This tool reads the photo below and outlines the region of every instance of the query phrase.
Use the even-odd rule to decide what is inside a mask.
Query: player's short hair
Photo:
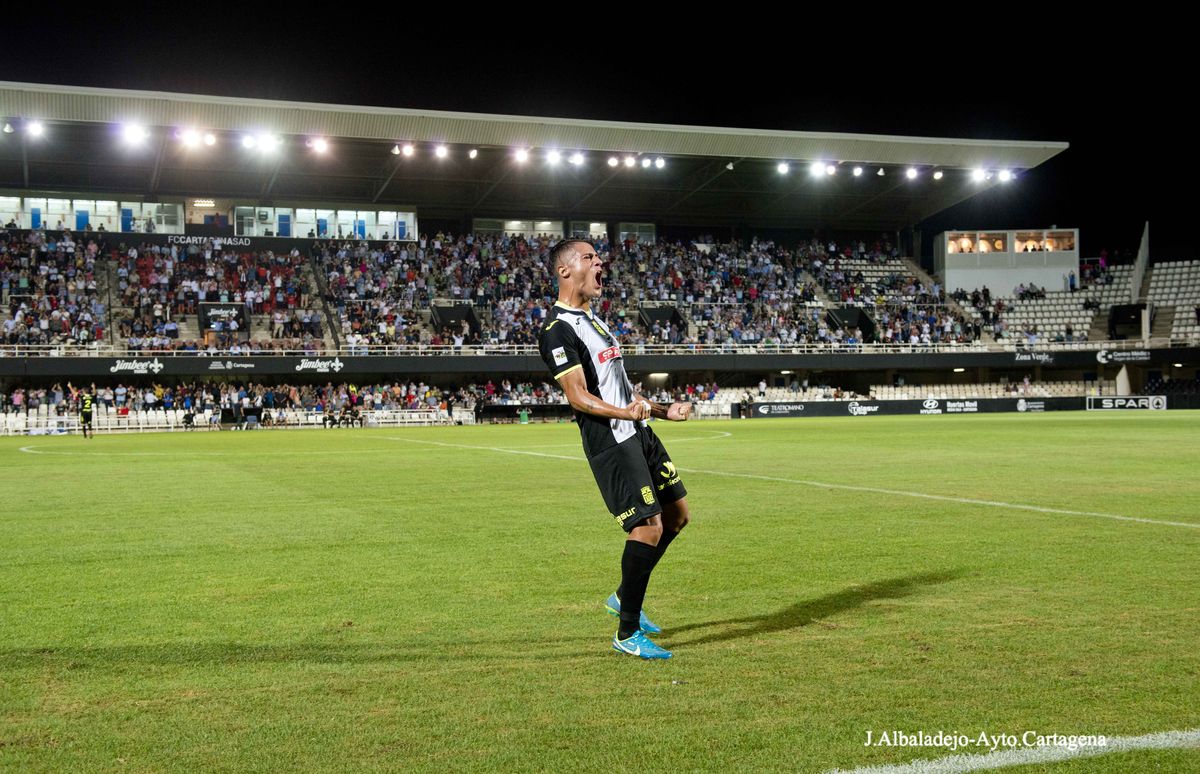
[[[569,254],[574,251],[573,244],[581,243],[590,244],[587,240],[574,238],[570,238],[559,241],[550,251],[551,267],[552,271],[562,262],[566,261]]]

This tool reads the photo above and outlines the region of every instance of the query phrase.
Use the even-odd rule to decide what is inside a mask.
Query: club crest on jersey
[[[621,356],[620,350],[617,346],[613,346],[600,351],[597,356],[598,361],[602,364]]]

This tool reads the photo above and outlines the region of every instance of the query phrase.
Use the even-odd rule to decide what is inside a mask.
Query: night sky
[[[0,80],[396,107],[757,128],[1069,142],[1071,149],[1007,186],[979,195],[921,225],[927,235],[950,228],[1080,227],[1084,256],[1097,255],[1102,247],[1136,251],[1144,221],[1151,220],[1153,258],[1197,257],[1190,231],[1191,205],[1178,182],[1188,171],[1177,159],[1191,151],[1192,133],[1169,94],[1173,85],[1195,93],[1189,51],[1166,42],[1135,52],[1111,42],[1016,52],[1020,65],[956,49],[938,53],[925,45],[852,35],[790,46],[737,37],[719,42],[636,33],[619,43],[607,34],[580,38],[508,31],[474,39],[456,34],[450,22],[420,34],[388,34],[367,22],[354,32],[307,21],[255,31],[228,29],[227,24],[192,19],[161,35],[103,19],[59,31],[42,21],[45,35],[8,34],[0,50]]]

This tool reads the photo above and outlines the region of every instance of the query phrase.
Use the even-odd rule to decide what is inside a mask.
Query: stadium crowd
[[[875,282],[841,269],[842,260],[852,257],[885,265],[895,261],[896,249],[884,240],[870,246],[861,241],[843,246],[814,240],[793,250],[768,240],[719,244],[708,238],[692,243],[661,241],[655,244],[595,242],[597,251],[607,255],[604,296],[595,310],[612,324],[624,343],[723,344],[859,343],[865,340],[861,331],[829,329],[817,303],[820,288],[839,301],[863,306],[890,329],[887,340],[920,343],[977,340],[980,331],[945,307],[940,287],[928,287],[900,269]],[[328,301],[335,310],[344,337],[353,345],[439,343],[458,345],[534,343],[554,287],[546,259],[553,240],[545,236],[532,237],[471,234],[457,237],[442,233],[415,242],[373,247],[364,242],[315,243],[314,256],[328,282]],[[420,313],[435,298],[474,304],[480,321],[478,328],[432,330],[418,323]],[[687,311],[686,321],[643,324],[637,313],[640,303],[671,302]],[[914,322],[920,323],[914,340],[908,329]]]
[[[166,246],[144,244],[129,248],[115,258],[120,305],[136,309],[143,315],[152,314],[157,318],[176,314],[196,314],[198,304],[204,302],[243,303],[248,314],[270,314],[276,309],[307,308],[311,287],[301,270],[306,260],[297,248],[288,253],[262,252],[239,252],[225,248],[215,239],[202,245],[193,244],[183,247],[173,244]]]
[[[102,247],[95,239],[77,242],[70,231],[56,235],[33,229],[23,236],[8,232],[0,232],[0,296],[8,313],[0,328],[0,343],[16,345],[37,345],[70,343],[85,344],[104,340],[106,333],[106,310],[97,293],[96,265]]]
[[[271,409],[283,408],[308,412],[340,411],[345,406],[356,407],[363,411],[445,409],[455,405],[471,407],[477,402],[487,405],[511,405],[560,404],[565,402],[562,391],[548,383],[516,382],[505,379],[445,389],[419,381],[358,384],[348,382],[319,384],[278,384],[213,382],[137,385],[120,382],[110,385],[91,385],[98,405],[111,410],[151,411],[190,410],[198,412],[240,408]],[[49,406],[54,414],[77,413],[78,392],[57,382],[50,387],[17,387],[0,393],[0,410],[34,412],[41,406]]]

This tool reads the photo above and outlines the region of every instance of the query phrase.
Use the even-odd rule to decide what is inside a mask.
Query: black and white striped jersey
[[[633,387],[625,371],[620,347],[607,325],[588,311],[571,307],[561,302],[556,302],[549,312],[539,336],[539,345],[541,356],[556,380],[576,369],[582,369],[588,391],[615,406],[624,407],[633,401]],[[633,436],[638,423],[628,420],[608,419],[576,411],[575,418],[580,427],[585,453],[589,458]]]

